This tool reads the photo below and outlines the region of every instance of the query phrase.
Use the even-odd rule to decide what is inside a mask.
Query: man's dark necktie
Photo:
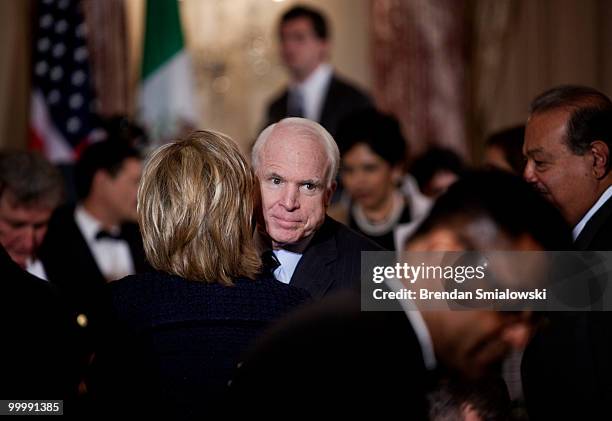
[[[270,277],[275,278],[274,271],[281,265],[278,259],[272,250],[268,250],[262,253],[262,262],[263,264],[262,273]]]

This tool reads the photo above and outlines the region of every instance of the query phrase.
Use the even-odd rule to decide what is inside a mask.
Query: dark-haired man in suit
[[[371,105],[369,97],[357,88],[337,75],[327,61],[330,47],[330,35],[326,20],[322,13],[310,7],[296,6],[284,13],[280,20],[279,31],[282,59],[290,76],[290,86],[270,104],[267,114],[267,125],[274,123],[285,117],[303,117],[318,122],[334,136],[340,121],[352,111]]]
[[[523,151],[527,159],[523,177],[539,192],[559,209],[566,220],[573,228],[574,246],[579,250],[612,250],[612,103],[606,95],[594,89],[581,86],[559,86],[542,93],[531,104],[530,116],[527,123]],[[535,337],[526,352],[523,361],[524,386],[531,419],[593,419],[601,416],[603,410],[607,410],[612,394],[612,358],[612,320],[607,312],[586,312],[552,314],[548,328]]]

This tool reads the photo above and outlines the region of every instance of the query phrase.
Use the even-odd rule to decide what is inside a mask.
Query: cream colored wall
[[[187,46],[194,56],[197,84],[203,104],[202,127],[220,130],[230,135],[246,150],[264,122],[264,112],[267,102],[278,93],[286,81],[286,76],[277,55],[276,27],[278,16],[297,1],[249,0],[182,0],[180,4]],[[333,36],[332,62],[339,72],[366,89],[371,85],[369,46],[369,0],[312,0],[300,2],[313,5],[324,11],[329,18]],[[144,10],[144,0],[126,0],[130,39],[131,80],[136,87],[141,51]]]
[[[31,4],[29,0],[18,1],[0,0],[0,57],[2,57],[2,64],[0,68],[0,150],[9,149],[24,149],[28,140],[28,117],[30,74],[29,54],[30,34],[30,18]]]
[[[612,45],[612,31],[607,23],[612,19],[612,4],[599,0],[514,0],[520,3],[518,18],[506,48],[507,64],[500,74],[489,76],[499,78],[500,90],[490,114],[487,132],[525,122],[530,101],[538,94],[551,87],[560,84],[583,84],[601,89],[608,95],[612,94],[612,60],[610,56]]]

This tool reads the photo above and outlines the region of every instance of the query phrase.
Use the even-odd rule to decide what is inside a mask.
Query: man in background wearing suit
[[[252,163],[260,184],[263,220],[258,225],[258,236],[264,250],[263,258],[264,263],[279,281],[307,290],[313,298],[319,298],[334,290],[359,287],[361,251],[381,249],[377,245],[327,216],[326,212],[336,185],[335,179],[339,165],[339,150],[332,136],[319,124],[310,120],[295,117],[285,119],[268,127],[261,133],[252,149]]]
[[[591,88],[579,86],[559,86],[541,94],[531,104],[530,116],[527,123],[523,151],[527,159],[524,177],[535,189],[556,206],[573,229],[574,246],[579,250],[612,250],[612,102],[603,93]],[[612,395],[612,320],[608,312],[593,312],[553,313],[548,328],[535,337],[526,352],[523,361],[524,388],[531,419],[595,419],[608,410]]]
[[[46,279],[46,275],[42,264],[38,258],[38,250],[46,233],[49,220],[53,211],[60,203],[63,197],[63,181],[57,169],[39,154],[32,152],[7,152],[0,154],[0,243],[9,255],[20,267],[41,278]]]
[[[281,19],[279,29],[282,59],[289,73],[290,79],[290,86],[268,106],[267,125],[274,123],[285,117],[303,117],[318,122],[333,135],[335,135],[339,122],[352,111],[368,106],[371,102],[368,96],[337,75],[328,62],[330,45],[328,27],[324,16],[318,11],[308,7],[296,6],[285,13]]]
[[[49,281],[57,285],[76,312],[79,325],[94,330],[99,309],[102,289],[106,283],[146,269],[143,246],[136,220],[136,195],[141,172],[141,162],[138,152],[125,144],[111,139],[90,145],[83,153],[75,168],[76,191],[80,201],[76,204],[60,208],[53,215],[40,253]]]

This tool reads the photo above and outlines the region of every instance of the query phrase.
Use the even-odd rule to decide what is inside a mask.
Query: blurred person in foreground
[[[501,361],[511,349],[525,347],[533,328],[533,313],[528,311],[502,312],[487,309],[475,310],[420,311],[406,302],[399,302],[396,311],[369,312],[360,310],[359,300],[348,299],[344,296],[333,296],[303,310],[279,324],[255,347],[238,372],[232,384],[232,397],[250,408],[250,412],[270,413],[276,409],[264,403],[263,397],[272,396],[290,407],[300,404],[304,411],[335,413],[356,413],[365,409],[375,410],[377,414],[398,413],[409,419],[427,419],[427,392],[442,377],[449,376],[468,379],[476,379],[496,372]],[[537,251],[567,247],[571,239],[569,230],[558,212],[518,178],[504,173],[476,172],[455,183],[435,203],[430,213],[406,245],[406,252],[418,252],[496,250]],[[303,403],[304,396],[308,396],[308,404]],[[524,204],[516,209],[515,202]]]
[[[106,333],[97,353],[91,389],[102,410],[111,413],[121,411],[163,414],[173,418],[196,417],[211,412],[222,396],[242,352],[266,325],[309,297],[306,293],[270,278],[259,277],[261,262],[254,245],[252,220],[255,195],[255,176],[233,141],[225,135],[210,131],[198,131],[184,140],[162,146],[146,162],[138,192],[138,218],[142,231],[146,255],[155,272],[127,277],[108,285],[110,308]]]

